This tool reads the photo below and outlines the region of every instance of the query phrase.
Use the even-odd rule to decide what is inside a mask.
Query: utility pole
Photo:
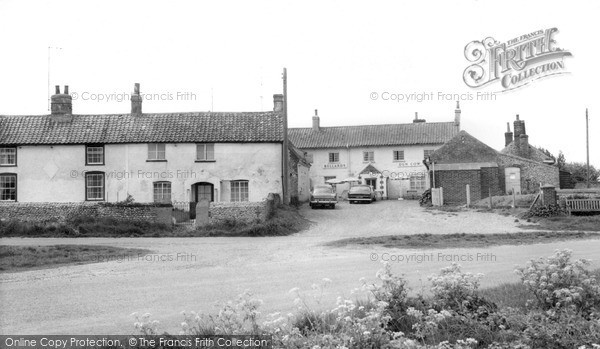
[[[48,60],[47,65],[48,63],[47,72],[47,87],[48,103],[47,107],[48,111],[50,111],[51,105],[51,88],[50,84],[51,76],[50,69],[51,71],[51,50],[62,50],[62,48],[49,46],[48,49]]]
[[[589,154],[589,123],[588,110],[586,107],[586,153],[587,157],[586,172],[586,178],[587,188],[590,188],[590,175]]]
[[[287,87],[287,70],[285,67],[283,70],[283,132],[283,169],[282,173],[283,189],[283,203],[287,205],[290,203],[289,188],[289,173],[288,160],[289,156],[288,143],[288,115],[287,108],[288,104]]]

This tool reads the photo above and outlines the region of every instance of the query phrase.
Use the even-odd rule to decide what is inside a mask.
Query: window
[[[86,165],[104,165],[104,146],[102,145],[86,145]]]
[[[0,148],[0,166],[16,166],[16,161],[17,151],[15,147],[2,147],[4,148]]]
[[[339,162],[339,153],[335,152],[337,153],[329,153],[329,162],[331,163],[335,163]]]
[[[0,201],[16,201],[17,197],[17,178],[16,174],[0,174]]]
[[[424,150],[424,159],[426,159],[436,150],[432,149],[429,149],[427,150],[428,149]]]
[[[412,175],[410,178],[410,189],[413,190],[421,190],[426,189],[426,178],[424,174],[418,174],[416,175]]]
[[[404,155],[404,151],[402,150],[394,150],[393,153],[393,161],[403,161],[405,160]]]
[[[170,203],[171,201],[171,183],[169,182],[154,182],[153,184],[154,200],[155,203]]]
[[[196,160],[199,161],[214,161],[214,143],[206,143],[204,144],[197,144],[197,153]]]
[[[149,144],[148,145],[148,160],[161,161],[166,160],[166,157],[165,144],[153,143]]]
[[[363,154],[363,161],[366,162],[374,162],[374,152],[372,151],[364,151]]]
[[[229,201],[235,202],[244,201],[248,201],[248,181],[246,180],[237,180],[235,181],[231,181],[231,200]]]
[[[104,186],[105,180],[103,172],[87,172],[85,176],[86,196],[86,201],[104,201]]]

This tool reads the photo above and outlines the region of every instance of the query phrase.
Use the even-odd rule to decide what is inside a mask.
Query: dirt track
[[[215,301],[230,300],[247,288],[264,301],[263,313],[293,310],[293,297],[287,293],[293,286],[309,291],[311,285],[326,277],[333,281],[324,296],[323,304],[332,304],[337,295],[350,296],[350,290],[358,286],[361,276],[373,281],[382,258],[404,259],[392,265],[395,271],[405,274],[411,285],[417,289],[421,280],[426,283],[426,276],[449,264],[448,259],[473,259],[461,262],[464,270],[486,274],[482,285],[487,286],[518,279],[513,272],[515,264],[522,264],[530,258],[551,255],[556,248],[571,248],[577,258],[598,258],[600,240],[565,242],[524,246],[504,246],[482,249],[462,249],[417,251],[379,248],[337,248],[321,246],[325,242],[347,237],[423,233],[439,234],[460,232],[471,233],[518,232],[514,218],[487,213],[465,212],[432,214],[421,209],[415,201],[386,201],[368,205],[339,204],[336,210],[317,210],[303,209],[303,214],[315,224],[307,231],[287,237],[249,238],[150,238],[22,239],[2,239],[0,243],[6,245],[96,244],[149,249],[156,252],[151,257],[98,263],[16,273],[0,274],[0,334],[134,334],[132,312],[149,312],[162,323],[160,329],[177,334],[182,310],[213,312]],[[424,254],[431,257],[418,263],[415,258]],[[594,261],[595,268],[600,266],[599,261]]]

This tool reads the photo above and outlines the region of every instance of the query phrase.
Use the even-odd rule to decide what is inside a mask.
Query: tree
[[[560,170],[564,170],[566,166],[566,160],[564,154],[561,150],[559,150],[559,154],[557,160],[557,165],[559,169]]]
[[[587,167],[585,163],[571,162],[570,163],[566,163],[564,169],[568,171],[572,174],[572,178],[577,182],[586,182],[586,177]],[[596,169],[594,166],[590,165],[590,175],[589,177],[591,183],[599,180],[600,176],[600,170]]]

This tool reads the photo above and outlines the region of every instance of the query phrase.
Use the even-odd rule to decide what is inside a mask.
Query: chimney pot
[[[131,114],[136,115],[141,115],[142,113],[142,98],[140,94],[140,84],[135,82],[134,87],[134,91],[132,95],[131,96]]]
[[[55,85],[55,93],[56,95],[60,94],[60,87],[59,85]]]
[[[455,112],[455,116],[454,125],[456,126],[460,126],[461,111],[460,108],[459,101],[457,101],[457,104]]]
[[[510,130],[510,124],[511,123],[507,122],[507,132],[505,132],[505,147],[509,145],[512,141],[513,143],[513,134]]]
[[[70,86],[66,85],[64,87],[64,94],[67,94],[68,96],[69,92],[69,87]]]

